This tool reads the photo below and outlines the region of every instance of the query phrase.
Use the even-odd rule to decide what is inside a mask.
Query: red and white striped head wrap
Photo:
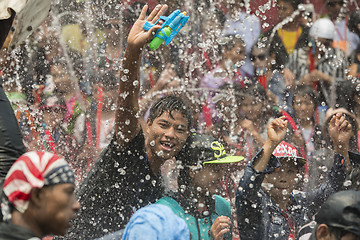
[[[63,183],[74,183],[74,174],[68,163],[61,157],[50,152],[38,151],[32,151],[24,154],[17,159],[8,172],[4,182],[3,191],[7,197],[9,202],[12,203],[19,212],[24,213],[28,206],[30,197],[31,190],[34,188],[41,188],[44,186],[48,186]]]

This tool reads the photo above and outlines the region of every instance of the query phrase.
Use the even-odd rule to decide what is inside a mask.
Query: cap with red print
[[[273,155],[278,158],[281,159],[291,159],[294,164],[295,165],[299,168],[303,167],[305,165],[306,161],[304,158],[300,157],[298,152],[296,148],[290,144],[284,141],[282,141],[275,149],[273,152]]]

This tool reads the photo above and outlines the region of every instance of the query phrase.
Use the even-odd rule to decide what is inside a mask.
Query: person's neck
[[[27,229],[31,231],[37,236],[40,238],[41,238],[45,235],[41,229],[38,225],[36,221],[35,221],[30,217],[28,217],[26,213],[22,214],[19,212],[15,210],[12,214],[11,221],[11,223],[15,225],[20,226]]]
[[[297,31],[297,30],[299,26],[300,25],[296,22],[292,21],[293,22],[290,22],[286,24],[282,27],[283,30],[290,31]]]
[[[198,195],[197,199],[198,201],[197,205],[197,209],[201,212],[205,211],[207,208],[205,198],[204,196]]]
[[[158,176],[159,171],[161,166],[163,162],[164,161],[157,156],[153,154],[149,146],[148,146],[146,150],[147,156],[148,161],[151,169],[155,176]]]
[[[307,118],[305,119],[299,119],[299,124],[300,122],[301,127],[306,129],[314,127],[313,126],[313,121],[311,119],[307,119]]]

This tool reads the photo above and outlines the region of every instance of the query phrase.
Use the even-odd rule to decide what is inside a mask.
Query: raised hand
[[[328,131],[331,139],[334,145],[335,150],[340,153],[344,152],[344,151],[348,152],[350,138],[353,136],[352,125],[346,120],[346,116],[344,114],[338,113],[332,117],[330,121]]]
[[[161,26],[160,25],[156,25],[152,27],[149,31],[144,30],[143,27],[146,21],[147,21],[153,24],[165,13],[168,7],[165,3],[165,5],[160,5],[159,3],[154,9],[146,19],[146,13],[148,8],[148,4],[144,6],[139,17],[132,27],[128,36],[127,43],[127,47],[132,49],[133,50],[139,50],[153,37],[153,33],[157,30],[161,28]]]
[[[276,147],[285,137],[287,130],[287,120],[285,120],[285,116],[283,116],[273,120],[268,124],[267,128],[268,140],[271,141],[272,145]]]
[[[214,240],[222,240],[224,235],[225,234],[230,231],[230,226],[231,222],[229,218],[225,216],[219,216],[212,225],[210,230],[211,232],[211,239]]]

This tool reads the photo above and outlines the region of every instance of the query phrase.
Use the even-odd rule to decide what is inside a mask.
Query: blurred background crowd
[[[155,51],[146,48],[142,57],[140,78],[141,92],[140,118],[146,121],[150,104],[154,99],[174,92],[182,96],[192,107],[195,122],[192,130],[219,138],[230,153],[245,156],[241,166],[245,165],[263,145],[266,137],[266,126],[269,121],[281,115],[285,115],[290,126],[286,141],[295,145],[307,162],[304,178],[298,189],[310,189],[325,181],[328,170],[332,164],[332,145],[327,132],[330,117],[339,112],[344,113],[354,129],[350,151],[359,152],[360,94],[360,44],[359,31],[353,23],[359,23],[358,2],[349,0],[243,0],[189,0],[183,1],[165,0],[158,3],[169,5],[168,14],[177,9],[187,12],[190,19],[187,24],[168,46],[164,44]],[[144,5],[148,4],[151,11],[159,1],[106,0],[86,1],[54,1],[48,19],[23,44],[12,51],[8,51],[6,43],[0,54],[0,77],[15,112],[28,150],[41,149],[64,155],[75,169],[78,183],[104,148],[108,145],[114,133],[115,112],[118,93],[118,82],[127,79],[118,79],[128,33]],[[237,167],[223,180],[224,196],[232,199],[242,168]],[[352,175],[359,180],[360,171]],[[169,168],[165,164],[164,173]],[[357,181],[349,181],[350,185]]]

